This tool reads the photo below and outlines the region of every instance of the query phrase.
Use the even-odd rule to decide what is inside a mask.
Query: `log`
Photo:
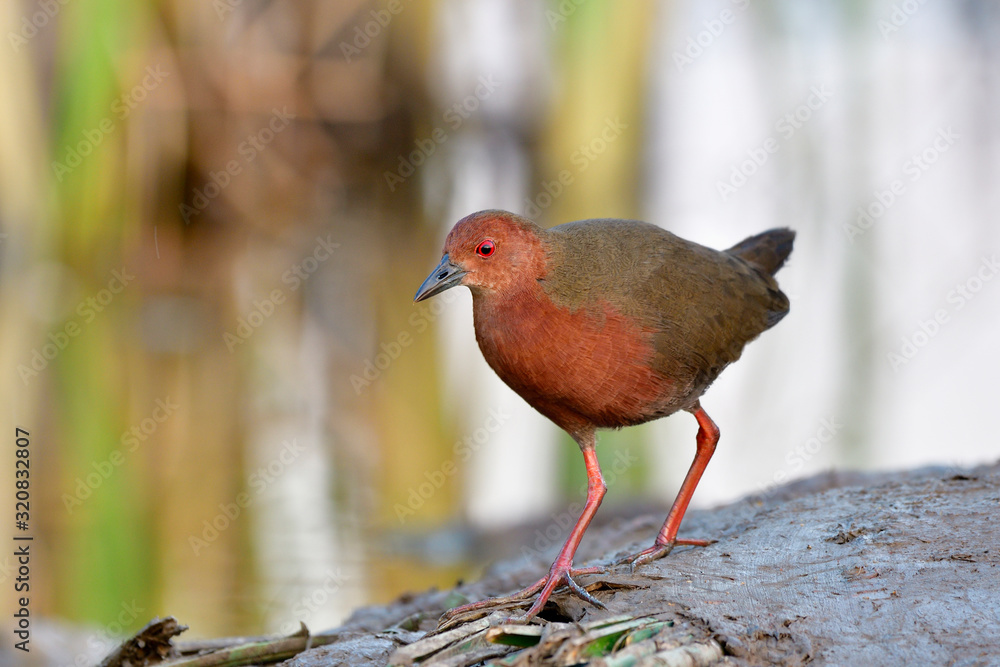
[[[512,592],[544,574],[547,563],[498,563],[483,580],[454,589],[404,596],[392,604],[358,610],[335,634],[330,644],[305,651],[285,664],[297,667],[373,664],[418,664],[429,667],[477,665],[842,665],[1000,664],[1000,463],[968,470],[933,468],[890,474],[827,474],[711,510],[689,512],[681,536],[718,540],[706,548],[679,547],[663,559],[637,569],[620,566],[577,580],[608,607],[602,611],[564,592],[557,593],[536,622],[525,627],[505,623],[515,609],[493,610],[439,631],[435,628],[441,612],[459,602]],[[579,562],[606,565],[649,544],[664,517],[658,514],[617,521],[588,534]]]

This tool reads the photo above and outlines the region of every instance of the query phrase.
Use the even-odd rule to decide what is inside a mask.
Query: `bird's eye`
[[[496,243],[491,239],[485,239],[478,244],[475,251],[478,256],[485,258],[492,256],[496,250]]]

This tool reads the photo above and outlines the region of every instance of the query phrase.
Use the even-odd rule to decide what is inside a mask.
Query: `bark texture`
[[[547,563],[498,563],[483,580],[448,591],[434,591],[405,597],[390,605],[361,609],[340,629],[334,643],[305,652],[285,664],[301,667],[370,664],[474,665],[501,659],[509,665],[610,664],[829,665],[900,665],[905,664],[1000,665],[1000,463],[969,470],[934,468],[880,475],[828,474],[800,482],[763,497],[751,497],[714,510],[690,512],[681,531],[684,537],[718,539],[708,548],[679,547],[667,557],[632,572],[622,567],[577,579],[609,607],[604,612],[564,593],[557,593],[538,621],[543,627],[526,640],[513,629],[497,629],[505,614],[464,620],[445,637],[433,632],[440,612],[464,600],[512,592],[544,574]],[[663,517],[652,515],[613,523],[588,534],[577,564],[607,564],[650,543]],[[622,630],[618,648],[587,652],[578,647],[600,636],[611,620]],[[661,661],[612,662],[621,650],[641,642]],[[495,644],[497,640],[521,641],[522,648]],[[671,662],[680,650],[689,662]]]

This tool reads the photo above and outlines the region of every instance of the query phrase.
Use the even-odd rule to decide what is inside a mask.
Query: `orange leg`
[[[576,583],[572,577],[577,575],[603,572],[602,567],[573,568],[572,564],[575,553],[587,528],[597,511],[606,492],[606,488],[595,451],[596,440],[593,431],[580,444],[586,465],[588,480],[588,489],[585,507],[560,552],[551,566],[547,575],[531,586],[509,596],[488,599],[454,608],[445,612],[438,624],[440,628],[456,617],[475,611],[526,600],[537,593],[534,602],[524,615],[512,620],[527,621],[541,611],[554,590],[564,584],[575,594],[594,605],[604,609],[603,604]]]
[[[720,436],[719,429],[697,402],[692,410],[699,424],[699,429],[696,439],[697,448],[695,457],[664,524],[658,534],[653,546],[642,551],[632,557],[626,558],[624,562],[631,562],[633,567],[653,561],[668,555],[675,545],[708,546],[712,541],[689,539],[677,539],[678,530],[698,483],[714,452]]]

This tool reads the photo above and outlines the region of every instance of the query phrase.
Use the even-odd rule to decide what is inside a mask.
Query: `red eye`
[[[480,257],[487,258],[493,255],[496,250],[496,243],[491,239],[485,239],[478,244],[475,251]]]

